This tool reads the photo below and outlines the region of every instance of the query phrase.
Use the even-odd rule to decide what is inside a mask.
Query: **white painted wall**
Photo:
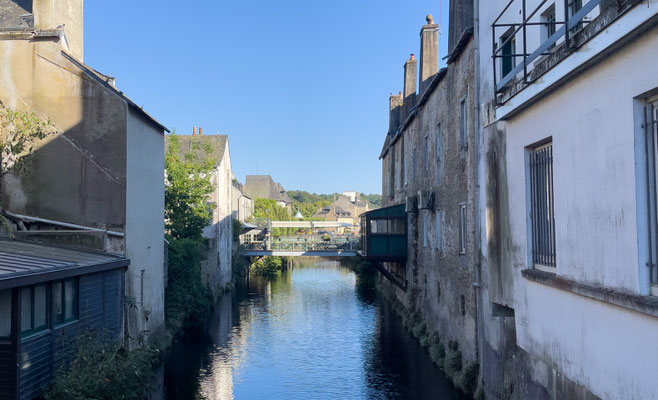
[[[126,225],[126,257],[132,261],[126,274],[127,283],[126,287],[127,295],[133,297],[137,305],[136,310],[128,306],[129,320],[129,333],[134,339],[142,331],[154,332],[164,327],[164,182],[162,178],[164,169],[164,135],[162,130],[154,126],[128,107],[127,130]],[[141,291],[142,270],[144,270],[143,294]]]
[[[658,398],[658,388],[653,377],[658,376],[658,342],[654,339],[658,328],[657,318],[535,283],[521,277],[520,270],[532,267],[528,254],[526,191],[527,185],[525,147],[552,135],[554,154],[554,182],[555,200],[557,275],[594,286],[639,295],[648,295],[647,270],[639,256],[638,219],[637,199],[634,103],[637,98],[658,87],[656,52],[658,45],[658,27],[654,27],[573,79],[563,83],[557,90],[507,121],[506,130],[510,220],[515,281],[514,288],[517,336],[519,346],[604,399],[643,399]]]

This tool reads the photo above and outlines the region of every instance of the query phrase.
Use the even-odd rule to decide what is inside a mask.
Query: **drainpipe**
[[[482,292],[482,264],[483,260],[482,239],[482,211],[485,205],[480,203],[483,198],[481,194],[481,189],[485,174],[483,169],[481,169],[481,153],[483,145],[483,130],[481,126],[480,109],[481,111],[480,90],[480,68],[479,45],[480,41],[479,28],[480,19],[479,16],[479,0],[473,0],[474,46],[474,79],[475,93],[474,97],[475,107],[474,113],[475,135],[475,171],[476,176],[475,183],[475,198],[476,204],[475,208],[476,228],[475,242],[477,251],[476,255],[475,278],[474,286],[476,287],[476,322],[477,326],[476,335],[476,352],[478,356],[480,365],[479,372],[479,382],[482,383],[483,376],[484,360],[482,352],[484,336],[484,306]]]

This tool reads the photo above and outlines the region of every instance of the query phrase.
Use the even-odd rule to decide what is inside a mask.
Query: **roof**
[[[0,290],[55,280],[112,269],[126,267],[131,263],[127,258],[102,253],[98,253],[16,240],[0,239]]]
[[[185,153],[191,152],[203,159],[209,158],[216,160],[216,165],[219,165],[222,161],[228,141],[228,135],[181,135],[175,134],[180,143],[179,155],[183,157]],[[168,147],[171,137],[171,135],[165,135],[165,152]],[[204,146],[195,146],[195,144],[200,144]]]
[[[280,183],[274,182],[270,175],[247,175],[245,181],[244,187],[247,194],[254,198],[260,198],[271,199],[284,202],[288,204],[292,204],[292,200],[286,192],[282,185]]]
[[[166,132],[170,132],[170,130],[145,111],[142,107],[139,106],[114,86],[109,83],[110,78],[107,76],[95,70],[77,59],[65,51],[62,51],[62,55],[80,68],[106,88],[112,91],[126,101],[130,107],[149,121]]]

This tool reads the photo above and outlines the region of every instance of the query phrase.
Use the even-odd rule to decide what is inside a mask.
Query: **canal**
[[[398,317],[373,288],[360,285],[348,262],[314,258],[296,259],[295,267],[274,278],[252,278],[249,290],[225,295],[216,305],[214,312],[203,330],[188,334],[176,343],[165,362],[163,375],[164,395],[168,400],[179,399],[424,399],[462,399],[460,393],[449,382],[411,335],[405,332]]]

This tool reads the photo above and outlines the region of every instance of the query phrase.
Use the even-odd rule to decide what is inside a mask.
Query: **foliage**
[[[266,257],[260,260],[253,264],[252,268],[252,272],[257,275],[264,276],[271,276],[276,275],[277,272],[281,271],[283,260],[279,257]]]
[[[20,111],[9,108],[4,109],[0,109],[0,176],[4,175],[11,169],[17,166],[20,167],[25,156],[33,152],[38,142],[44,139],[50,134],[55,133],[49,121],[45,121],[41,119],[32,112]]]
[[[233,242],[235,243],[239,243],[240,239],[239,238],[242,232],[242,228],[243,228],[242,224],[239,220],[233,219],[232,222],[232,232]]]
[[[212,295],[202,282],[201,273],[201,259],[205,249],[205,243],[199,240],[189,239],[174,239],[169,242],[168,265],[168,285],[165,295],[165,315],[168,329],[172,332],[177,333],[183,328],[191,326],[202,319],[205,314],[209,312],[212,302]]]
[[[165,157],[166,180],[165,195],[165,228],[171,238],[178,239],[186,238],[201,239],[203,228],[209,224],[212,219],[213,204],[207,201],[213,190],[211,179],[211,174],[214,168],[214,163],[208,156],[212,150],[209,144],[193,143],[192,149],[181,156],[180,141],[174,132],[169,137],[169,144]]]
[[[275,200],[272,199],[256,198],[254,202],[254,217],[280,221],[287,221],[292,220],[292,216],[286,207],[283,207],[277,204]]]
[[[44,395],[46,400],[84,400],[88,399],[105,400],[137,400],[146,398],[149,394],[154,377],[154,366],[160,361],[162,352],[156,347],[141,347],[128,352],[116,340],[112,340],[93,334],[82,335],[77,347],[77,353],[70,368],[63,368],[57,372],[51,385]]]
[[[370,194],[360,193],[359,196],[361,200],[366,201],[370,203],[370,208],[373,209],[377,208],[381,208],[382,204],[382,198],[381,194]]]

